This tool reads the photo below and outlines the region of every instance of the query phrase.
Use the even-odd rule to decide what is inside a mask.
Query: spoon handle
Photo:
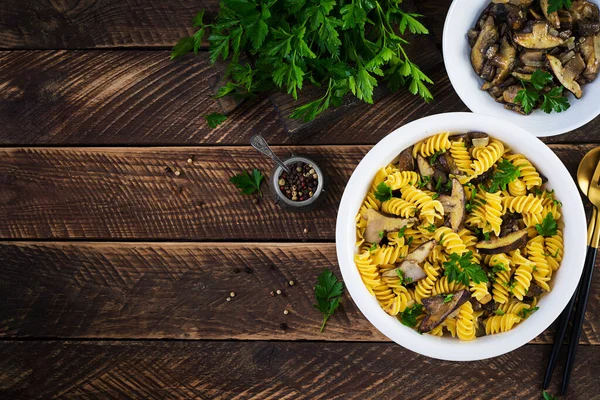
[[[264,138],[260,135],[255,135],[251,137],[250,142],[253,148],[254,148],[261,153],[272,160],[289,174],[291,174],[291,171],[272,150],[267,143]]]

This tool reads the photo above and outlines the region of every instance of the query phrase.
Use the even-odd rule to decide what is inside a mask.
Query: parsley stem
[[[322,325],[321,325],[320,329],[320,333],[322,333],[326,324],[328,318],[327,314],[326,316],[324,316]]]

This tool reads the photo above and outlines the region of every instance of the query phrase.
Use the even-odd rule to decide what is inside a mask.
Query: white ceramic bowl
[[[600,77],[583,87],[583,97],[579,100],[569,93],[570,108],[564,112],[547,114],[540,110],[535,110],[531,115],[525,116],[506,109],[502,104],[496,102],[487,92],[479,90],[484,81],[475,74],[470,62],[470,48],[467,38],[467,31],[474,27],[481,13],[491,0],[454,0],[446,17],[443,34],[443,56],[446,69],[453,87],[461,99],[472,112],[479,114],[494,116],[518,125],[539,137],[557,135],[571,131],[584,125],[600,114]],[[598,4],[600,0],[591,0]]]
[[[415,352],[434,358],[457,361],[479,360],[504,354],[525,344],[540,334],[557,318],[574,292],[582,272],[586,247],[586,219],[578,190],[571,176],[558,157],[541,141],[523,129],[511,123],[492,117],[468,113],[447,113],[422,118],[399,128],[381,140],[361,161],[350,178],[343,195],[338,213],[336,228],[336,243],[337,255],[344,282],[352,298],[366,318],[381,332],[395,342]],[[421,335],[400,323],[398,319],[385,313],[363,283],[353,259],[355,252],[355,218],[377,170],[392,161],[402,150],[423,139],[439,132],[463,132],[480,131],[485,132],[507,144],[513,151],[524,154],[549,180],[548,187],[556,190],[556,196],[563,203],[564,239],[564,259],[559,270],[555,274],[551,283],[552,291],[544,295],[539,302],[540,309],[509,332],[482,337],[466,343],[454,338]]]

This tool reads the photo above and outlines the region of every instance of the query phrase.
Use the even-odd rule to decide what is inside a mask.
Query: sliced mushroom
[[[440,155],[437,159],[436,167],[438,167],[443,170],[446,174],[461,175],[462,173],[458,168],[454,160],[451,155],[446,152]]]
[[[532,4],[534,0],[492,0],[493,3],[498,4],[500,3],[507,4],[515,5],[521,7],[526,7]]]
[[[464,189],[463,187],[457,179],[453,178],[452,181],[452,192],[450,196],[444,195],[439,196],[438,200],[441,202],[444,208],[444,213],[449,216],[450,225],[453,231],[458,232],[458,231],[463,223],[466,215],[465,209],[466,199]]]
[[[362,213],[362,218],[367,221],[367,227],[364,234],[364,238],[367,242],[374,243],[379,243],[382,239],[381,233],[385,234],[389,232],[397,231],[411,224],[418,222],[418,218],[395,218],[386,216],[373,209],[369,209]]]
[[[532,281],[525,296],[526,297],[535,297],[539,296],[545,292],[542,288],[533,282]]]
[[[503,237],[511,233],[519,230],[518,219],[515,214],[509,214],[502,215],[502,221],[501,228],[499,236]]]
[[[519,57],[519,61],[524,65],[528,66],[532,66],[538,68],[542,67],[545,63],[544,52],[539,50],[525,49],[520,53]]]
[[[384,272],[381,276],[388,277],[398,276],[397,270],[402,271],[405,278],[410,280],[409,283],[415,282],[426,277],[426,275],[423,270],[418,264],[422,263],[437,244],[437,243],[434,239],[429,241],[424,243],[418,247],[404,259],[398,268]]]
[[[572,4],[571,8],[569,10],[572,16],[576,31],[579,36],[585,37],[594,35],[600,31],[600,13],[597,5],[585,0],[575,0]]]
[[[557,29],[560,29],[561,25],[559,17],[557,12],[548,13],[549,0],[540,0],[540,6],[545,17],[552,26]]]
[[[473,146],[478,147],[484,147],[488,145],[489,143],[489,135],[485,133],[481,132],[470,132],[469,135],[470,138]]]
[[[485,55],[490,47],[496,43],[498,39],[498,31],[496,27],[492,16],[488,16],[474,45],[471,52],[471,62],[475,71],[479,76],[483,72],[485,59],[486,61]]]
[[[401,263],[398,269],[401,271],[404,278],[404,282],[409,284],[414,283],[426,277],[426,273],[424,271],[417,263],[410,261],[406,260]],[[394,270],[393,270],[396,275],[398,273]]]
[[[402,151],[397,157],[394,163],[397,163],[397,166],[400,171],[414,171],[415,167],[414,163],[414,159],[412,155],[412,151],[414,146],[410,146],[410,147]]]
[[[533,23],[531,32],[524,32],[513,35],[513,40],[519,45],[529,49],[546,49],[553,48],[562,44],[565,40],[557,36],[550,35],[550,25],[546,22],[537,21]]]
[[[526,81],[530,81],[532,77],[532,75],[530,74],[526,74],[517,72],[513,72],[511,75],[520,80]]]
[[[477,243],[475,247],[483,254],[493,254],[504,253],[524,247],[527,243],[528,233],[526,229],[523,229],[506,235],[506,236],[494,238],[486,241],[481,241]]]
[[[514,104],[515,102],[515,98],[520,90],[522,89],[521,85],[513,85],[506,89],[503,93],[503,99],[506,103],[510,103]]]
[[[566,89],[573,93],[577,98],[581,98],[582,92],[580,85],[575,81],[585,69],[585,63],[579,54],[578,54],[563,67],[560,61],[557,57],[547,54],[546,56],[550,64],[551,69],[556,77]]]
[[[583,73],[583,77],[589,82],[593,81],[597,76],[600,65],[600,33],[596,35],[588,37],[583,40],[580,45],[581,52],[584,58],[586,63],[586,67]]]
[[[427,189],[432,190],[433,188],[432,182],[434,174],[434,170],[424,157],[419,154],[417,156],[417,166],[421,175],[422,178],[429,177],[429,179],[426,185]]]
[[[454,293],[450,301],[445,302],[445,296],[440,294],[440,295],[422,299],[423,304],[427,312],[427,314],[419,326],[419,332],[424,333],[428,332],[438,326],[451,314],[456,310],[470,298],[469,292],[466,290],[461,290]]]
[[[492,85],[497,85],[505,81],[508,76],[513,69],[515,65],[516,56],[517,52],[516,48],[511,45],[508,40],[506,36],[504,36],[501,41],[500,49],[499,53],[491,61],[492,65],[497,67],[495,76],[492,82]]]

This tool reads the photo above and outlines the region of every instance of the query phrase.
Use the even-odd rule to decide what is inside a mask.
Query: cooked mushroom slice
[[[532,4],[534,0],[492,0],[493,3],[497,4],[501,3],[514,5],[522,7],[526,7]]]
[[[498,32],[494,23],[494,19],[492,16],[488,16],[474,45],[471,52],[471,62],[475,72],[480,76],[484,68],[485,55],[490,47],[496,43],[498,39]]]
[[[481,132],[471,132],[470,131],[469,136],[474,147],[483,147],[488,145],[489,143],[489,135],[485,133]]]
[[[547,54],[546,56],[550,64],[550,66],[554,74],[564,87],[571,92],[578,98],[581,98],[582,92],[580,85],[575,81],[585,69],[585,63],[579,54],[578,54],[563,67],[560,61],[557,57]]]
[[[565,40],[557,36],[551,35],[549,29],[551,28],[547,22],[538,21],[533,23],[531,32],[518,33],[513,35],[513,40],[519,45],[525,48],[532,49],[549,49],[561,45]]]
[[[418,264],[422,263],[433,249],[437,243],[434,239],[424,243],[418,247],[404,259],[398,268],[384,272],[382,276],[386,277],[395,276],[398,274],[397,270],[402,271],[404,278],[410,283],[415,282],[426,277],[426,275],[423,270]]]
[[[558,13],[556,12],[548,13],[549,0],[540,0],[540,6],[545,17],[552,26],[557,29],[560,29],[561,25]]]
[[[530,81],[532,77],[532,75],[531,74],[527,74],[516,72],[512,72],[511,75],[516,78],[523,81]]]
[[[463,187],[457,179],[453,178],[452,181],[452,192],[450,196],[444,195],[439,196],[438,200],[441,202],[444,208],[444,213],[449,215],[449,219],[450,225],[453,231],[457,232],[460,228],[464,220],[466,214],[465,211],[465,205],[466,201],[464,189]]]
[[[427,189],[431,190],[433,189],[432,182],[434,174],[434,170],[424,157],[419,154],[418,153],[417,160],[417,166],[421,175],[422,178],[429,177],[427,185],[426,184]]]
[[[600,13],[597,5],[585,0],[578,0],[573,2],[571,7],[569,10],[573,18],[577,34],[583,37],[592,36],[600,31]]]
[[[369,209],[362,213],[362,219],[367,220],[367,227],[364,234],[364,239],[371,243],[379,243],[382,239],[381,233],[385,234],[393,231],[397,231],[411,224],[418,222],[418,218],[400,218],[388,217],[373,209]]]
[[[532,281],[527,292],[525,295],[525,297],[535,297],[539,296],[545,292],[542,288],[533,282]]]
[[[397,157],[394,162],[397,166],[400,171],[414,171],[415,167],[414,163],[414,159],[412,155],[412,151],[414,146],[411,146],[401,152]]]
[[[519,57],[519,61],[524,65],[539,68],[543,66],[545,62],[544,56],[544,52],[537,50],[525,49],[520,53]]]
[[[502,38],[499,53],[491,60],[491,64],[497,67],[495,76],[492,82],[492,85],[497,85],[505,81],[514,67],[516,58],[517,51],[515,47],[510,44],[506,36]]]
[[[600,33],[597,35],[585,38],[580,45],[581,52],[586,62],[586,67],[583,76],[587,82],[591,82],[596,78],[600,65]]]
[[[509,110],[511,110],[523,115],[527,115],[524,111],[523,107],[519,105],[515,104],[505,104],[504,107]]]
[[[456,310],[470,298],[469,292],[466,290],[459,290],[461,291],[455,292],[449,302],[445,302],[445,295],[439,295],[422,299],[423,304],[427,310],[427,314],[419,326],[419,332],[425,333],[430,331],[439,325],[451,314]]]
[[[437,243],[436,241],[432,239],[422,244],[409,254],[407,256],[405,260],[410,261],[417,263],[422,263],[433,249]]]
[[[521,85],[513,85],[506,89],[503,93],[503,100],[507,103],[515,104],[515,98],[520,90],[522,89]]]
[[[502,216],[502,221],[503,221],[501,225],[500,237],[503,237],[513,232],[515,232],[519,230],[518,220],[516,216],[517,215],[511,214],[509,213]]]
[[[478,242],[475,247],[483,254],[493,254],[504,253],[524,247],[527,243],[527,230],[523,229],[506,235],[506,236]]]
[[[446,174],[461,175],[462,173],[458,168],[454,160],[451,155],[446,152],[440,155],[437,159],[436,167],[441,168]]]

